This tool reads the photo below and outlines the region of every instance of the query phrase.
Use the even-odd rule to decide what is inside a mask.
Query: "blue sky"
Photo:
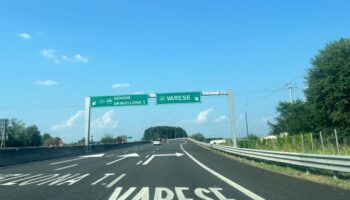
[[[29,125],[36,124],[42,132],[48,132],[52,135],[61,137],[65,142],[76,141],[84,136],[84,100],[86,96],[111,95],[158,92],[230,90],[234,93],[234,107],[237,131],[240,136],[245,135],[244,115],[244,106],[246,102],[250,132],[259,135],[268,134],[267,120],[272,120],[276,116],[275,108],[279,101],[287,101],[289,97],[286,84],[290,82],[295,86],[294,97],[304,99],[302,91],[305,87],[304,79],[311,60],[326,43],[349,35],[350,25],[348,14],[350,3],[346,1],[208,1],[162,0],[139,1],[3,1],[0,10],[0,42],[2,49],[0,53],[1,85],[0,118],[17,118]],[[116,107],[92,109],[92,134],[97,141],[106,133],[117,135],[125,134],[137,139],[141,137],[145,128],[156,125],[171,125],[182,126],[190,133],[201,132],[208,136],[230,137],[227,106],[225,97],[203,97],[202,104],[156,106],[154,101],[150,100],[150,106],[132,107]]]

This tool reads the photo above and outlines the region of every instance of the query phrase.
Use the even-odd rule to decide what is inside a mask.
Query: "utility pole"
[[[289,83],[288,85],[289,95],[290,103],[293,104],[293,88],[292,84]]]
[[[247,117],[247,103],[245,103],[245,117],[246,129],[246,133],[248,139],[249,136],[248,122]]]

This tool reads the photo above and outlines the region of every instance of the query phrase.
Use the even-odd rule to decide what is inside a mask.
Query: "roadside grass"
[[[339,144],[339,152],[336,147],[336,146],[329,138],[325,139],[323,147],[319,140],[313,139],[308,135],[299,136],[301,135],[295,135],[297,136],[279,137],[275,140],[259,140],[261,139],[246,140],[242,139],[237,141],[237,146],[241,148],[246,148],[264,150],[278,151],[300,153],[322,154],[329,155],[337,155],[350,156],[350,146],[347,142],[344,144]],[[232,141],[228,139],[225,145],[232,146]]]
[[[216,153],[227,157],[234,160],[262,169],[281,174],[301,179],[317,183],[333,186],[339,187],[345,189],[350,190],[350,173],[338,173],[334,174],[333,172],[326,170],[310,169],[306,169],[301,167],[297,167],[288,165],[280,164],[273,163],[260,160],[250,159],[230,154],[213,149],[207,147],[203,147]]]

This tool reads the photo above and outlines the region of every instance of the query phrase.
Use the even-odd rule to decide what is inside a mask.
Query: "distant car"
[[[161,145],[161,142],[159,141],[153,141],[153,145]]]

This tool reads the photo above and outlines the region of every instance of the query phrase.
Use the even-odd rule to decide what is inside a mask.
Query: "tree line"
[[[178,138],[187,137],[187,133],[184,129],[180,127],[162,126],[154,126],[156,127],[151,127],[147,129],[144,131],[143,140],[158,140],[164,138],[169,139]]]
[[[350,47],[350,39],[342,39],[328,43],[311,61],[311,66],[305,78],[307,87],[304,91],[306,101],[298,100],[292,103],[284,102],[280,102],[276,108],[278,115],[275,123],[268,122],[272,134],[278,134],[282,132],[287,132],[291,135],[306,132],[317,132],[321,131],[325,134],[331,134],[335,128],[339,135],[350,135]]]
[[[42,135],[41,134],[37,126],[35,125],[27,126],[21,121],[16,119],[12,119],[8,121],[7,133],[8,139],[6,142],[6,147],[25,147],[46,146],[59,146],[62,140],[58,137],[51,137],[50,134],[46,133]]]

